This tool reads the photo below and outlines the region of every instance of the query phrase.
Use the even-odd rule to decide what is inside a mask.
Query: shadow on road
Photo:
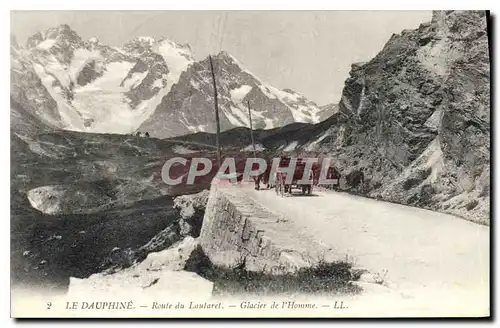
[[[300,192],[293,192],[292,190],[292,194],[288,194],[290,193],[285,194],[285,197],[318,197],[322,195],[314,194],[315,193],[307,194],[303,194],[303,193],[299,191]]]
[[[297,191],[292,191],[292,194],[288,193],[285,193],[284,196],[287,197],[320,197],[323,195],[315,194],[314,192],[310,194],[305,193],[305,194],[299,190]],[[269,191],[275,192],[274,188],[260,188],[259,190],[255,189],[256,191],[261,192],[271,192]]]

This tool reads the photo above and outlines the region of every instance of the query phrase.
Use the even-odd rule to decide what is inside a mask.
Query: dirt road
[[[286,197],[277,196],[273,190],[253,190],[251,186],[241,186],[247,195],[270,210],[291,220],[298,230],[311,236],[316,241],[332,248],[339,258],[346,258],[357,267],[364,268],[382,277],[387,288],[406,298],[419,298],[425,302],[455,304],[454,309],[459,310],[462,305],[466,313],[487,313],[489,305],[489,227],[473,223],[454,216],[406,206],[379,201],[338,192],[315,190],[311,196],[296,194]]]

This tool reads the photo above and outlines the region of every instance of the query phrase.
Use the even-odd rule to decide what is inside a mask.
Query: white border
[[[10,155],[9,112],[8,105],[10,92],[9,69],[9,33],[5,32],[10,30],[10,10],[148,10],[286,10],[398,10],[481,9],[491,9],[494,15],[499,12],[498,7],[498,1],[475,0],[434,1],[430,0],[422,0],[412,3],[401,1],[389,1],[385,0],[369,1],[327,1],[323,0],[289,1],[251,0],[247,1],[225,0],[184,0],[180,1],[122,0],[111,3],[97,0],[71,1],[65,0],[23,1],[2,1],[2,24],[5,24],[1,34],[2,38],[0,43],[4,48],[1,54],[3,58],[1,68],[5,73],[1,75],[1,89],[4,93],[1,124],[3,135],[1,144],[3,157],[1,162],[2,168],[2,174],[0,183],[2,193],[0,197],[2,209],[3,233],[2,261],[4,269],[2,273],[2,322],[2,327],[10,327],[16,323],[10,318],[10,279],[6,264],[10,262],[10,230],[6,226],[10,219],[9,211],[10,205]],[[187,325],[197,326],[203,322],[153,322],[152,326],[163,327],[167,325]],[[126,324],[126,322],[81,322],[81,325],[90,325],[97,326],[106,325],[116,326]],[[53,326],[54,322],[25,322],[24,327],[31,327],[37,325]],[[253,324],[261,326],[271,325],[276,326],[286,326],[287,322],[271,323],[258,322]],[[436,326],[440,323],[420,322],[427,327]],[[494,46],[498,44],[499,33],[495,32]],[[324,324],[341,325],[346,323],[332,321]],[[497,139],[496,146],[492,151],[500,155]],[[369,322],[378,325],[385,325],[387,322]],[[145,322],[133,322],[134,325],[143,325]],[[74,324],[67,322],[60,322],[64,326]],[[495,128],[499,116],[497,113],[494,124]],[[367,322],[357,322],[353,325],[360,325]],[[492,93],[497,94],[497,84]],[[210,325],[218,325],[218,322],[211,322]],[[499,314],[497,306],[494,313]],[[499,197],[495,191],[495,200]],[[310,323],[303,322],[304,327]]]
[[[136,10],[218,10],[224,9],[231,10],[430,10],[438,10],[457,9],[468,10],[479,9],[484,10],[490,8],[494,2],[483,0],[465,1],[461,0],[453,1],[442,1],[422,0],[412,3],[401,1],[331,1],[319,0],[297,1],[283,1],[253,0],[249,1],[221,0],[209,1],[205,0],[157,1],[148,0],[140,1],[129,1],[105,2],[96,0],[82,1],[63,1],[59,0],[31,1],[22,0],[13,2],[11,9],[22,10]]]

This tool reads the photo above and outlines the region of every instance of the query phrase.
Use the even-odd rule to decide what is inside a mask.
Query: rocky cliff
[[[366,178],[370,180],[365,191],[372,196],[400,203],[419,206],[452,213],[476,221],[485,222],[489,221],[490,169],[490,74],[486,17],[484,12],[435,12],[430,23],[421,25],[417,30],[403,31],[401,35],[394,35],[379,54],[371,61],[359,67],[354,67],[346,84],[339,110],[350,118],[344,127],[352,132],[344,137],[346,151],[361,144],[364,148],[357,164],[355,157],[345,163],[353,169],[364,170]]]
[[[490,66],[486,12],[473,11],[434,12],[431,22],[420,25],[416,30],[406,30],[392,36],[378,55],[368,62],[353,64],[349,77],[346,81],[338,111],[327,120],[313,126],[309,125],[295,129],[291,126],[275,130],[271,136],[258,135],[264,147],[301,154],[312,153],[326,155],[334,158],[343,175],[342,187],[350,191],[394,202],[455,214],[477,222],[489,223],[490,171]]]

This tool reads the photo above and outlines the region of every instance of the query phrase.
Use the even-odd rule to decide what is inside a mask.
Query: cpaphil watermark
[[[211,178],[217,181],[228,181],[231,183],[258,181],[262,180],[274,184],[277,180],[282,181],[286,184],[320,184],[325,185],[338,183],[339,174],[333,165],[332,158],[318,158],[278,157],[270,159],[258,158],[248,158],[244,159],[231,157],[226,157],[219,167],[213,159],[201,157],[196,157],[188,159],[181,157],[175,157],[167,160],[162,167],[161,176],[163,181],[167,184],[173,186],[181,184],[191,185],[196,183],[201,180],[206,181],[206,178]]]

